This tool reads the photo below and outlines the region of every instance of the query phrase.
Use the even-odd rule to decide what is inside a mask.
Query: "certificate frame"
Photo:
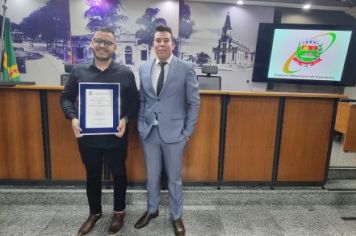
[[[99,135],[114,134],[118,132],[117,128],[119,124],[120,110],[120,83],[99,83],[83,82],[79,82],[79,98],[78,100],[80,128],[82,129],[80,134],[87,135]],[[109,113],[109,117],[111,125],[98,126],[97,128],[94,124],[94,127],[87,124],[88,119],[87,105],[90,105],[87,94],[91,91],[89,90],[98,92],[103,91],[111,91],[112,95],[111,108],[112,114]]]

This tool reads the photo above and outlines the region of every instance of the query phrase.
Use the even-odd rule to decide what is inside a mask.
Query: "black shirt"
[[[121,107],[120,118],[127,117],[125,118],[130,119],[136,115],[139,104],[139,96],[133,72],[128,68],[115,62],[111,63],[108,68],[103,71],[97,68],[93,61],[91,64],[81,64],[74,67],[70,75],[69,79],[62,92],[60,98],[60,104],[64,112],[67,119],[78,118],[78,111],[77,102],[80,82],[85,82],[120,83],[120,93]],[[95,147],[110,148],[118,144],[119,140],[115,135],[88,135],[78,139],[79,142],[91,147]]]

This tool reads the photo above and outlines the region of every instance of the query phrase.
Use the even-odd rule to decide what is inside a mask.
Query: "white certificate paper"
[[[113,89],[86,89],[86,102],[85,106],[86,116],[86,121],[85,128],[98,128],[113,127]]]
[[[120,112],[120,83],[91,83],[79,82],[79,114],[80,128],[82,129],[81,134],[86,135],[102,135],[113,134],[117,133],[117,128],[119,124]]]

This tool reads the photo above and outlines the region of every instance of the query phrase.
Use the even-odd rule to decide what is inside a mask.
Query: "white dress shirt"
[[[157,88],[158,78],[161,71],[161,67],[159,63],[161,62],[157,57],[154,62],[151,73],[152,85],[156,93],[157,93]],[[165,83],[171,62],[172,62],[173,54],[166,60],[167,64],[164,65],[164,80],[163,84]],[[155,119],[153,125],[158,125],[158,123],[157,119]]]
[[[158,79],[161,69],[160,62],[158,58],[156,58],[154,63],[152,69],[151,73],[152,85],[155,91],[157,92],[157,87]],[[169,69],[173,56],[172,54],[171,57],[166,61],[167,63],[168,64],[164,65],[164,84],[166,80],[166,79]]]

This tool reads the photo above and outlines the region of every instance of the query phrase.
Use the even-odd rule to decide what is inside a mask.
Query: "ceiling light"
[[[238,1],[237,2],[238,5],[243,5],[244,3],[244,1],[240,0]]]
[[[309,4],[305,4],[303,7],[303,9],[307,10],[311,8],[311,4],[307,3]]]

